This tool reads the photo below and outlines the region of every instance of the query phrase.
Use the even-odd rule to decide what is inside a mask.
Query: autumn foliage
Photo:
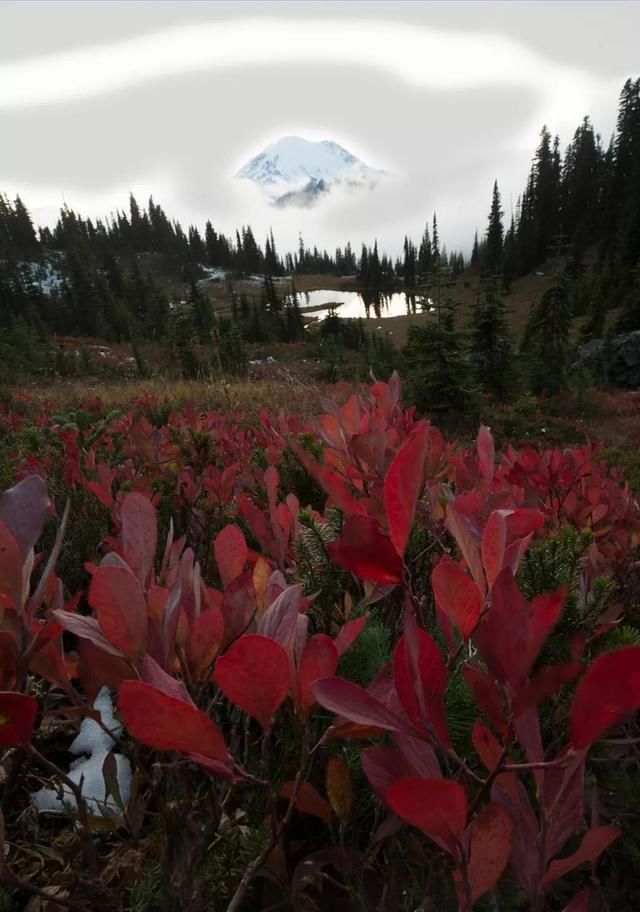
[[[293,906],[311,886],[319,899],[325,870],[348,892],[356,889],[355,865],[374,871],[394,841],[406,846],[421,870],[445,873],[436,890],[438,907],[470,912],[487,893],[513,884],[519,909],[600,909],[598,864],[605,851],[624,835],[624,826],[585,787],[594,747],[609,764],[621,763],[620,747],[633,742],[627,727],[640,705],[640,645],[601,652],[598,642],[624,620],[624,599],[616,597],[585,631],[577,625],[560,656],[549,645],[575,594],[565,585],[526,597],[518,574],[529,550],[567,525],[592,533],[580,569],[580,597],[587,605],[596,578],[622,579],[632,566],[640,528],[640,511],[626,484],[589,449],[563,452],[508,449],[499,457],[486,426],[469,450],[445,441],[437,429],[403,408],[396,376],[341,404],[325,402],[325,415],[313,420],[262,414],[258,426],[185,409],[158,428],[137,408],[87,432],[50,427],[50,445],[37,457],[16,459],[17,483],[0,496],[0,740],[8,773],[5,808],[11,808],[19,769],[24,763],[56,778],[45,746],[55,720],[82,718],[103,685],[113,691],[139,777],[135,814],[125,807],[113,826],[138,841],[146,819],[171,799],[192,816],[185,785],[205,804],[214,829],[229,825],[229,810],[260,801],[269,825],[264,843],[229,899],[229,910],[256,908],[255,881],[278,858],[281,889]],[[53,477],[109,513],[111,530],[86,566],[87,587],[70,593],[55,571],[72,507],[52,503],[46,483]],[[342,581],[343,596],[330,615],[317,611],[323,593],[311,591],[299,572],[304,523],[323,529],[331,518],[336,533],[322,543],[321,558]],[[194,871],[221,837],[201,828],[202,847],[185,822],[184,839],[194,841],[191,863],[167,853],[167,908],[202,908]],[[345,677],[343,660],[373,623],[385,626],[392,640],[391,654],[368,684]],[[321,828],[321,850],[287,858],[287,835],[298,819],[313,817]],[[282,486],[286,464],[322,492],[315,507]],[[461,686],[474,710],[465,737],[460,737],[450,697]],[[376,808],[376,826],[366,836],[349,827],[357,800]],[[1,875],[8,886],[28,892],[29,886],[13,871],[10,851]],[[93,834],[89,820],[79,814],[89,864]],[[58,531],[46,551],[37,543],[52,524]],[[316,876],[309,881],[300,865],[307,863]]]

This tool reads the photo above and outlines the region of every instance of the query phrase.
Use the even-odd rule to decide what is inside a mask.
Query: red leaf
[[[477,706],[489,720],[500,735],[505,736],[507,729],[507,725],[504,715],[503,700],[500,690],[495,682],[488,673],[476,666],[466,665],[463,669],[463,676],[472,693]]]
[[[432,585],[438,607],[451,621],[459,631],[464,640],[468,639],[477,624],[482,608],[482,597],[476,585],[466,573],[457,565],[450,560],[442,559],[432,572]]]
[[[362,750],[361,757],[362,767],[375,794],[381,802],[385,802],[388,793],[392,785],[400,778],[406,775],[400,752],[395,748],[388,745],[376,745]]]
[[[379,700],[359,686],[349,681],[336,677],[328,677],[315,681],[311,686],[311,691],[320,705],[349,720],[359,725],[368,726],[394,731],[409,731],[408,726],[401,717],[392,712]]]
[[[322,797],[314,786],[307,782],[303,781],[299,785],[296,796],[295,803],[295,808],[299,812],[311,815],[317,817],[329,825],[331,821],[331,808],[328,802]],[[288,781],[283,784],[278,795],[282,798],[290,799],[293,793],[294,785],[294,781]]]
[[[483,564],[489,588],[490,589],[503,566],[504,562],[507,533],[506,523],[503,512],[495,509],[490,515],[483,532],[481,548]]]
[[[149,684],[139,681],[128,680],[121,685],[118,701],[118,708],[123,721],[131,735],[143,744],[160,750],[199,754],[215,760],[225,761],[228,756],[222,733],[208,716],[191,704],[166,694]]]
[[[125,495],[120,509],[122,553],[127,563],[143,587],[147,585],[153,569],[157,543],[157,532],[156,511],[149,498],[139,492],[130,492]]]
[[[539,510],[525,507],[507,513],[506,519],[507,532],[510,540],[524,538],[536,531],[542,529],[544,525],[544,518],[542,514]]]
[[[377,745],[364,749],[361,754],[362,767],[379,801],[385,802],[388,790],[400,778],[416,777],[434,779],[442,778],[434,750],[425,742],[404,734],[396,733],[394,737],[397,747],[386,745]]]
[[[492,590],[490,608],[474,631],[474,638],[481,655],[493,677],[502,683],[509,683],[513,686],[520,684],[528,645],[527,614],[527,606],[515,582],[511,569],[505,567],[497,577]]]
[[[441,778],[442,775],[437,757],[432,747],[426,742],[411,735],[397,732],[392,736],[407,770],[406,776],[410,777],[415,776],[422,778],[434,779]]]
[[[561,912],[588,912],[590,896],[591,896],[591,888],[585,888],[571,900],[569,904]]]
[[[0,520],[0,612],[11,606],[19,611],[22,607],[22,599],[23,577],[22,568],[23,560],[16,540],[4,523]]]
[[[11,488],[0,494],[0,520],[7,528],[17,543],[23,562],[40,537],[51,508],[45,483],[39,475],[30,475]]]
[[[455,539],[459,549],[483,598],[486,591],[486,584],[478,543],[468,526],[464,517],[458,513],[455,507],[455,497],[449,493],[449,502],[447,506],[445,526]]]
[[[474,819],[469,828],[469,858],[467,871],[471,889],[473,903],[495,886],[505,869],[512,849],[513,827],[508,813],[497,803],[491,802],[482,809]]]
[[[495,770],[503,758],[503,750],[500,744],[488,727],[481,722],[475,722],[472,731],[472,743],[487,771],[491,773]]]
[[[53,610],[51,615],[63,629],[81,638],[89,641],[101,650],[113,656],[124,658],[122,651],[120,650],[106,638],[95,618],[70,613],[63,610]]]
[[[192,676],[195,681],[202,680],[221,648],[224,634],[224,620],[221,610],[216,607],[210,607],[197,616],[190,628],[186,646],[186,658]]]
[[[230,643],[242,634],[247,628],[255,614],[257,609],[255,590],[253,584],[253,574],[249,569],[234,580],[230,584],[224,591],[222,609],[225,622],[225,643]]]
[[[131,677],[131,670],[129,665],[122,656],[107,652],[90,639],[81,638],[78,645],[79,660],[78,665],[78,675],[81,681],[85,693],[92,703],[103,686],[107,686],[114,690],[118,689],[123,682]],[[89,619],[95,623],[95,619]]]
[[[404,633],[395,648],[393,660],[395,688],[399,699],[407,715],[417,730],[430,735],[434,732],[437,739],[448,747],[449,741],[444,706],[444,697],[446,686],[446,669],[441,653],[431,636],[421,629],[416,627],[412,634]]]
[[[448,780],[431,780],[415,778],[397,780],[387,793],[386,801],[393,812],[420,830],[456,859],[460,859],[467,814],[467,803],[464,790],[458,783]]]
[[[225,588],[235,579],[242,574],[248,555],[248,550],[245,538],[241,530],[232,523],[223,527],[216,537],[214,544],[214,550],[216,563],[220,577]]]
[[[532,903],[539,890],[540,872],[539,823],[533,811],[527,791],[521,781],[512,773],[501,773],[492,786],[491,797],[506,810],[510,817],[513,827],[513,845],[510,861],[510,865],[520,884]]]
[[[338,541],[327,544],[327,551],[332,561],[340,567],[353,573],[360,578],[382,583],[399,583],[402,577],[402,562],[389,539],[380,533],[376,521],[366,516],[348,516],[345,521]]]
[[[545,844],[545,864],[558,853],[573,834],[581,831],[584,817],[585,804],[584,783],[586,756],[584,752],[578,752],[569,757],[569,762],[560,767],[552,767],[544,771],[544,782],[543,800],[545,813],[547,817],[547,830]]]
[[[584,863],[596,861],[603,851],[621,835],[621,831],[613,827],[604,826],[590,829],[584,836],[580,846],[576,852],[565,858],[552,861],[542,879],[540,885],[543,890],[560,877]]]
[[[302,602],[302,584],[293,586],[289,586],[279,594],[264,613],[258,626],[258,633],[262,636],[271,638],[287,649],[295,629]]]
[[[359,636],[368,619],[368,615],[363,615],[362,617],[349,621],[343,625],[334,640],[334,643],[340,657],[346,652]]]
[[[531,603],[529,609],[528,628],[527,664],[524,670],[527,674],[533,665],[543,645],[558,619],[564,606],[566,596],[565,589],[561,588],[554,593],[537,596]]]
[[[0,747],[28,747],[30,742],[38,707],[37,701],[32,697],[12,691],[2,691],[0,695]]]
[[[237,768],[233,768],[226,763],[218,760],[214,760],[201,754],[193,752],[186,755],[188,759],[208,772],[217,777],[228,781],[239,782],[244,778]]]
[[[308,720],[310,710],[316,703],[316,699],[311,689],[311,685],[318,679],[334,676],[339,658],[338,652],[334,643],[327,635],[321,634],[311,637],[306,643],[300,661],[297,673],[297,691],[295,700],[297,710],[304,721]]]
[[[127,569],[115,566],[101,566],[96,569],[93,575],[88,596],[89,603],[96,611],[100,627],[106,638],[126,656],[130,658],[139,658],[145,653],[147,625],[146,607],[141,586],[137,578]]]
[[[263,728],[269,725],[272,716],[286,698],[289,688],[289,660],[283,647],[272,639],[253,634],[245,634],[228,648],[225,654],[217,659],[214,679],[227,698],[245,712],[257,720]]]
[[[189,704],[194,704],[182,680],[174,677],[167,673],[148,653],[144,658],[141,664],[141,672],[142,680],[169,696]]]
[[[570,725],[571,742],[576,749],[586,748],[604,732],[617,724],[640,707],[640,646],[630,646],[598,656],[579,683],[573,702]]]
[[[495,460],[495,448],[492,435],[488,427],[481,425],[476,439],[480,468],[484,479],[490,485],[493,479]]]
[[[527,683],[514,702],[513,707],[513,713],[517,716],[530,707],[534,707],[544,700],[558,693],[563,686],[577,677],[581,669],[580,664],[576,663],[565,664],[542,667]]]
[[[331,501],[348,515],[366,515],[366,510],[354,497],[345,482],[337,475],[329,469],[321,465],[301,446],[294,440],[290,438],[287,442],[294,454],[314,480],[325,490]]]
[[[429,425],[425,422],[419,422],[412,430],[409,436],[397,452],[390,466],[384,481],[384,501],[391,540],[398,554],[403,557],[413,522],[417,503],[424,484],[424,473]]]

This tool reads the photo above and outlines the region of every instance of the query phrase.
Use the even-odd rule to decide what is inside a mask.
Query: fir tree
[[[471,255],[471,261],[470,259],[471,266],[476,266],[478,262],[479,258],[479,246],[478,233],[477,228],[475,232]]]
[[[568,267],[567,246],[563,238],[558,238],[554,253],[553,283],[544,293],[532,309],[525,331],[521,347],[521,352],[529,362],[533,389],[537,392],[558,392],[565,381],[569,366],[570,342],[570,332],[572,321],[570,302],[571,276]]]
[[[437,268],[440,258],[439,233],[438,234],[437,217],[435,211],[433,217],[433,218],[431,247],[432,251],[432,270]]]
[[[478,292],[477,300],[472,312],[470,352],[475,379],[482,389],[501,401],[507,399],[514,393],[515,375],[511,338],[504,305],[504,295],[500,276],[492,276],[484,279]]]
[[[432,257],[433,255],[428,223],[424,230],[419,249],[417,259],[417,270],[419,275],[423,276],[428,274],[432,269]]]
[[[441,413],[455,410],[465,414],[473,411],[477,404],[477,391],[472,380],[469,364],[466,354],[463,333],[455,328],[454,321],[455,305],[448,292],[448,284],[439,268],[435,302],[435,317],[433,322],[427,325],[409,327],[406,346],[403,350],[403,359],[406,370],[408,395],[421,411]]]
[[[495,180],[493,190],[491,208],[489,216],[485,248],[483,254],[483,270],[488,276],[502,275],[504,231],[502,220],[503,213],[497,180]]]
[[[416,283],[416,250],[414,245],[405,234],[404,243],[404,254],[403,275],[405,288],[414,288]]]

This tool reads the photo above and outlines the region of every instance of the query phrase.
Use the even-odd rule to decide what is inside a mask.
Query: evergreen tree
[[[553,150],[551,143],[551,136],[546,126],[542,129],[540,141],[534,161],[534,182],[533,215],[535,239],[534,255],[536,263],[543,262],[553,238],[558,229],[559,187],[559,171],[560,167],[557,152]]]
[[[288,342],[292,342],[303,338],[305,333],[305,326],[303,317],[300,309],[297,291],[294,283],[292,282],[290,294],[285,297],[284,304],[284,341]]]
[[[441,413],[453,410],[463,413],[468,413],[474,410],[477,404],[477,391],[472,380],[469,363],[465,353],[464,334],[455,328],[454,319],[455,305],[449,294],[442,272],[438,269],[439,279],[435,299],[435,317],[433,322],[427,325],[409,327],[406,346],[403,350],[403,359],[406,371],[408,396],[421,411]]]
[[[192,278],[187,298],[187,303],[191,313],[195,335],[203,342],[209,341],[214,327],[214,320],[210,303],[206,295],[196,282]]]
[[[414,288],[416,283],[416,264],[417,260],[415,247],[405,234],[404,243],[404,254],[403,275],[405,288]]]
[[[511,284],[516,275],[517,267],[516,226],[512,215],[511,224],[505,235],[504,240],[502,256],[502,274],[506,291],[510,290]]]
[[[488,276],[502,275],[504,231],[502,220],[503,213],[497,179],[493,186],[492,202],[489,217],[485,248],[483,254],[483,270]]]
[[[437,268],[440,258],[439,233],[438,234],[437,217],[435,211],[433,217],[433,218],[431,247],[432,251],[432,270]]]
[[[506,400],[514,393],[515,383],[515,373],[511,337],[505,311],[503,290],[500,276],[489,276],[482,281],[472,313],[470,350],[472,367],[476,381],[484,391],[501,400]]]
[[[626,294],[616,328],[621,333],[633,332],[640,329],[640,257],[635,266],[630,272],[630,280],[628,285]]]
[[[279,264],[275,246],[275,242],[273,236],[273,232],[270,230],[269,236],[267,237],[265,245],[264,268],[266,274],[273,276],[279,275],[281,271]]]
[[[558,392],[565,381],[569,366],[570,342],[570,332],[572,321],[570,302],[571,276],[568,266],[567,246],[562,238],[558,238],[555,248],[553,282],[533,307],[526,327],[521,346],[521,353],[529,361],[533,390],[537,392]]]
[[[478,262],[479,258],[479,247],[478,232],[476,228],[470,262],[472,266],[476,266]]]
[[[565,153],[561,186],[562,230],[571,238],[575,258],[580,258],[588,246],[597,239],[601,207],[603,202],[602,174],[604,165],[600,137],[595,134],[589,118],[585,117],[581,125],[575,132],[572,140]]]
[[[40,257],[41,250],[31,218],[20,197],[16,196],[10,226],[11,243],[14,256],[20,259],[29,260]]]
[[[429,233],[429,227],[427,223],[424,230],[419,249],[417,259],[417,270],[419,275],[423,276],[428,274],[432,269],[432,256],[433,256],[431,240]],[[406,237],[405,242],[406,245]]]

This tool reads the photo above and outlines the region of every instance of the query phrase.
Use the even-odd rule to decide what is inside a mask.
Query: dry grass
[[[284,372],[280,378],[264,379],[258,381],[238,380],[227,382],[220,380],[179,380],[160,377],[150,379],[119,382],[94,380],[84,381],[62,381],[53,386],[37,385],[22,387],[18,396],[25,396],[36,408],[41,407],[53,413],[79,407],[98,398],[105,411],[128,408],[134,400],[149,400],[168,410],[178,410],[190,404],[200,410],[228,412],[240,412],[252,418],[263,408],[274,414],[281,410],[306,416],[319,413],[321,396],[327,393],[323,387],[302,381]],[[4,393],[0,388],[0,400],[16,400],[16,389]]]

